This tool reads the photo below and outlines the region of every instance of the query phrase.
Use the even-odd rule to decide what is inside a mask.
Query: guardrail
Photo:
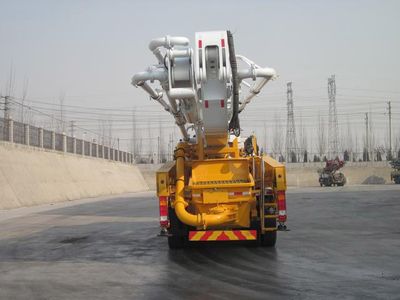
[[[0,141],[7,141],[11,143],[23,144],[29,146],[52,150],[65,153],[68,153],[85,156],[131,164],[133,163],[133,154],[96,143],[74,137],[68,136],[64,133],[59,133],[12,120],[11,118],[8,119],[0,118]]]

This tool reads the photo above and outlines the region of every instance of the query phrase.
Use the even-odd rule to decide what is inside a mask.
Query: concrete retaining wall
[[[147,190],[148,187],[137,166],[87,157],[82,157],[5,142],[0,142],[0,209],[7,209],[28,206],[106,195]]]
[[[139,164],[137,165],[141,172],[150,190],[156,190],[156,179],[155,174],[158,169],[163,165],[161,164]]]
[[[352,185],[363,184],[370,176],[375,176],[381,179],[386,183],[390,183],[390,175],[391,169],[388,162],[349,162],[341,171],[344,173],[347,179],[347,184]],[[325,165],[324,163],[294,163],[290,164],[287,164],[287,178],[288,186],[305,187],[319,186],[318,175],[317,170]],[[147,165],[138,165],[150,189],[155,189],[155,172],[161,165],[154,164],[154,165],[149,164]]]

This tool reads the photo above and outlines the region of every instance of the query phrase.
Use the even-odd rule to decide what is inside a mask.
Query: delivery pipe
[[[153,39],[149,44],[149,48],[157,58],[159,63],[162,63],[164,58],[160,48],[163,47],[169,49],[170,49],[174,46],[188,46],[189,44],[189,39],[185,37],[177,37],[165,36],[165,37]]]
[[[131,80],[132,85],[137,86],[139,82],[149,81],[153,81],[158,80],[156,81],[164,82],[168,80],[168,75],[167,70],[164,69],[166,68],[160,68],[152,67],[145,71],[137,73],[132,77],[132,82]]]
[[[276,71],[271,68],[257,68],[254,64],[251,68],[247,69],[243,69],[238,71],[238,75],[241,80],[248,78],[252,78],[254,80],[261,77],[261,80],[256,81],[250,89],[249,94],[242,100],[239,108],[239,112],[242,112],[246,106],[261,90],[268,82],[269,80],[274,79],[277,75]]]
[[[175,152],[176,158],[176,188],[174,206],[175,211],[177,216],[179,220],[185,224],[196,227],[202,227],[205,229],[208,227],[220,225],[231,222],[235,220],[235,214],[225,211],[221,213],[217,214],[197,214],[197,215],[189,213],[186,209],[188,205],[184,198],[185,179],[184,172],[185,156],[184,143],[179,143]]]

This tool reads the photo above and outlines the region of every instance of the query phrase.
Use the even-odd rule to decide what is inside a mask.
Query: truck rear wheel
[[[276,243],[277,237],[277,232],[275,231],[271,232],[269,232],[262,235],[261,236],[261,242],[262,246],[267,247],[274,247]]]
[[[168,240],[168,244],[170,249],[179,249],[184,247],[186,243],[187,235],[187,230],[186,225],[181,222],[177,217],[174,209],[170,208],[169,209],[169,214],[170,224]]]
[[[261,245],[267,247],[271,247],[275,246],[277,238],[277,231],[275,230],[273,231],[266,231],[265,233],[261,234],[260,233]],[[277,223],[276,219],[272,219],[269,218],[265,219],[265,228],[276,228],[277,224]]]

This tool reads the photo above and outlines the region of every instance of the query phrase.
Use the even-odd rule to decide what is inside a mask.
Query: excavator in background
[[[262,68],[244,56],[235,54],[234,41],[230,31],[196,32],[194,49],[190,47],[188,38],[167,36],[152,40],[148,47],[158,61],[143,72],[136,73],[132,79],[132,84],[143,89],[169,113],[173,116],[182,134],[182,138],[175,148],[174,161],[165,163],[156,173],[161,232],[168,237],[169,248],[181,248],[191,243],[217,241],[250,241],[265,246],[275,246],[278,229],[286,229],[286,177],[285,166],[267,155],[260,153],[254,134],[241,142],[239,115],[268,82],[278,76],[273,68]],[[154,82],[159,82],[159,88],[153,87]]]
[[[340,186],[344,186],[346,182],[347,181],[345,176],[342,172],[338,172],[338,170],[345,166],[345,161],[341,160],[337,158],[332,160],[327,160],[326,163],[325,167],[318,170],[319,176],[319,182],[321,187],[324,186],[334,186],[332,185]]]

